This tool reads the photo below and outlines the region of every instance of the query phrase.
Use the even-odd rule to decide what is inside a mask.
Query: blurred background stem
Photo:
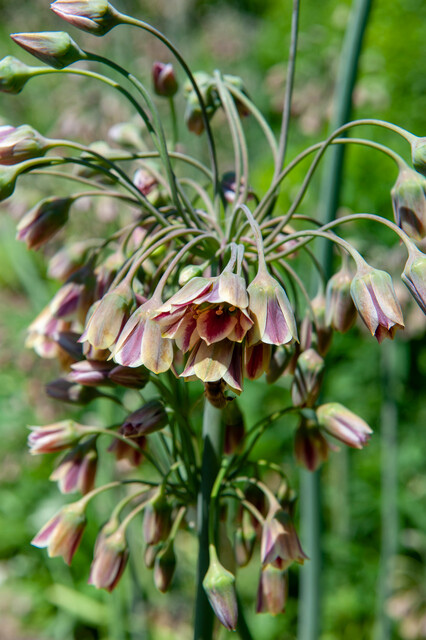
[[[301,528],[302,536],[310,561],[306,563],[300,575],[301,584],[299,601],[298,640],[316,640],[320,637],[321,621],[321,603],[320,599],[321,587],[320,575],[321,569],[321,497],[320,472],[311,473],[301,471]],[[346,30],[336,83],[334,102],[334,111],[330,126],[330,132],[347,122],[351,118],[352,98],[364,34],[367,26],[372,0],[355,0]],[[322,218],[325,223],[331,221],[335,218],[340,199],[345,145],[335,145],[329,151],[328,159],[324,167],[320,201],[323,205]],[[323,250],[321,258],[326,280],[332,276],[332,263],[333,255],[331,242],[323,245]],[[340,465],[340,473],[346,476],[348,471]]]

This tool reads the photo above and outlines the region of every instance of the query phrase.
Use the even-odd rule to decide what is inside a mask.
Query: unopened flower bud
[[[140,149],[143,145],[142,131],[141,127],[131,122],[115,123],[109,130],[108,133],[109,138],[120,146]]]
[[[157,400],[151,400],[144,405],[139,409],[126,417],[125,421],[123,423],[124,434],[130,438],[149,435],[161,429],[167,425],[168,421],[167,415],[163,403]]]
[[[105,34],[120,23],[119,14],[107,0],[57,0],[51,4],[51,8],[57,15],[65,20],[71,25],[97,36],[101,36]]]
[[[372,268],[366,262],[358,266],[358,270],[351,284],[351,295],[360,316],[373,336],[381,343],[385,337],[393,339],[397,329],[404,329],[404,323],[401,308],[396,296],[390,275],[384,271]]]
[[[362,449],[371,437],[372,431],[366,422],[358,416],[339,403],[328,403],[317,407],[316,413],[319,426],[325,430],[325,431],[345,444],[354,448]]]
[[[404,283],[407,287],[421,309],[425,315],[426,313],[426,255],[420,251],[412,244],[410,247],[408,259],[401,277]]]
[[[83,51],[66,32],[41,32],[39,33],[24,33],[12,34],[11,37],[17,44],[43,62],[57,69],[62,69],[80,60],[86,59],[87,55]]]
[[[158,182],[155,176],[151,172],[143,168],[139,168],[135,173],[133,179],[133,183],[142,194],[146,197],[152,195],[153,191],[157,189],[157,198],[158,196]]]
[[[400,171],[396,182],[391,192],[395,220],[397,225],[411,237],[416,240],[420,240],[424,238],[426,234],[426,178],[422,175],[406,166],[404,166]]]
[[[317,426],[314,422],[303,419],[300,425],[296,430],[294,442],[294,453],[297,463],[310,471],[316,471],[322,463],[328,459],[329,445]]]
[[[149,374],[145,367],[133,368],[125,367],[117,364],[109,373],[108,376],[112,383],[132,389],[141,389],[146,385],[149,380]]]
[[[45,388],[46,393],[49,397],[62,402],[79,405],[84,405],[88,404],[93,400],[97,398],[101,395],[95,388],[84,386],[68,380],[64,378],[59,378],[47,384]]]
[[[32,455],[48,453],[55,453],[61,451],[77,444],[82,437],[86,435],[87,431],[86,427],[71,420],[66,420],[44,426],[30,426],[31,432],[28,438],[28,444]]]
[[[128,557],[128,550],[125,537],[123,530],[119,528],[116,532],[106,536],[101,532],[96,544],[94,558],[90,569],[89,584],[94,585],[97,589],[103,588],[110,592],[116,587],[126,566]]]
[[[418,172],[426,176],[426,137],[415,137],[411,144],[412,159],[413,165]]]
[[[67,223],[69,214],[70,207],[73,201],[72,198],[66,198],[50,197],[41,201],[22,218],[17,227],[17,239],[25,242],[30,249],[37,249],[47,242]]]
[[[152,78],[155,92],[159,95],[165,97],[171,97],[175,95],[178,90],[178,85],[173,66],[171,63],[165,64],[161,62],[154,62],[152,68]]]
[[[235,578],[233,574],[225,569],[218,560],[216,550],[211,544],[209,548],[210,560],[209,568],[203,580],[203,587],[210,603],[219,621],[229,630],[235,630],[237,625],[238,613],[235,586]]]
[[[187,99],[185,114],[185,121],[189,130],[199,136],[204,130],[204,122],[200,105],[199,100],[189,81],[185,86],[185,91]],[[210,120],[216,111],[220,106],[220,100],[217,91],[215,87],[213,78],[206,73],[202,72],[196,72],[194,76],[201,94],[204,101],[207,116]]]
[[[287,579],[286,581],[287,572],[269,564],[262,568],[258,587],[256,613],[268,613],[272,615],[276,615],[285,611],[285,607],[287,586]]]
[[[67,454],[61,461],[57,467],[50,476],[50,480],[58,482],[59,491],[64,494],[70,493],[78,491],[84,495],[93,489],[96,473],[98,458],[96,448],[93,441],[89,441],[78,446]]]
[[[353,325],[356,319],[356,309],[350,294],[350,288],[352,280],[352,276],[345,262],[340,271],[333,275],[327,284],[326,293],[326,302],[325,321],[327,326],[331,326],[335,330],[345,334]]]
[[[49,557],[53,557],[62,556],[67,564],[70,564],[82,537],[86,522],[84,507],[82,503],[77,502],[66,506],[44,526],[31,542],[32,545],[41,548],[47,548]]]
[[[155,560],[157,555],[158,554],[160,549],[160,545],[147,545],[145,550],[144,557],[145,566],[149,569],[153,569],[155,564]]]
[[[301,354],[298,359],[291,390],[293,406],[303,406],[312,407],[315,403],[319,395],[324,374],[324,359],[313,349],[308,349]]]
[[[229,455],[240,449],[244,439],[245,431],[244,418],[236,399],[234,401],[228,402],[223,412],[223,415],[225,423],[225,437],[224,452]]]
[[[18,94],[22,89],[26,83],[34,74],[34,69],[12,56],[7,56],[0,61],[0,91],[5,93]]]
[[[330,347],[333,335],[333,330],[326,324],[326,300],[324,294],[320,291],[311,302],[312,309],[314,314],[314,321],[313,325],[314,331],[314,336],[312,336],[310,344],[304,344],[301,337],[301,348],[303,350],[311,346],[315,347],[319,354],[324,357],[327,353]]]
[[[26,160],[42,156],[47,151],[48,147],[47,140],[33,128],[28,125],[23,125],[16,128],[9,126],[0,126],[0,165],[13,165]]]
[[[143,536],[147,545],[155,545],[166,539],[170,531],[171,525],[171,509],[167,501],[162,494],[145,507],[143,525]]]
[[[163,593],[167,592],[170,586],[176,567],[176,558],[172,543],[168,543],[166,547],[157,553],[154,564],[154,581],[155,585],[160,592]]]
[[[13,193],[15,188],[16,182],[19,172],[11,167],[0,167],[0,202],[8,198]]]
[[[71,382],[85,386],[93,386],[112,385],[108,375],[115,364],[108,361],[102,361],[84,360],[73,364],[72,363],[70,372],[67,376],[67,380]]]
[[[125,461],[130,465],[134,467],[139,466],[143,459],[143,450],[146,445],[146,436],[140,436],[132,438],[132,443],[138,447],[136,448],[120,439],[115,438],[112,444],[109,446],[108,451],[113,453],[118,461]],[[123,431],[123,425],[119,430],[119,435],[125,435]]]

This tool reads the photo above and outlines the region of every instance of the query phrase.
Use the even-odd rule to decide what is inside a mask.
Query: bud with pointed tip
[[[314,349],[310,348],[303,352],[298,359],[291,390],[293,406],[303,406],[312,407],[315,403],[319,395],[324,374],[324,369],[325,365],[323,359]]]
[[[161,401],[153,399],[144,404],[142,407],[126,417],[123,423],[123,431],[126,436],[130,438],[149,435],[161,429],[167,425],[168,419],[163,403]]]
[[[167,538],[170,532],[171,524],[171,509],[167,501],[162,494],[144,508],[143,534],[146,544],[151,545],[155,545]]]
[[[351,285],[351,295],[358,312],[367,327],[380,344],[384,338],[393,339],[397,329],[404,329],[402,311],[396,296],[390,275],[384,271],[372,268],[366,262],[358,263],[358,269]]]
[[[0,92],[14,94],[18,94],[22,89],[26,83],[35,73],[35,69],[23,63],[13,56],[7,56],[0,61]]]
[[[129,316],[129,311],[134,300],[133,292],[132,288],[128,282],[123,281],[103,297],[88,320],[82,340],[87,340],[91,345],[97,349],[106,349],[111,348],[118,338],[123,327]]]
[[[33,455],[48,453],[55,453],[68,448],[78,443],[81,438],[86,434],[87,428],[80,424],[72,420],[66,420],[44,426],[30,426],[31,432],[28,438],[28,444],[30,448],[30,453]]]
[[[422,240],[426,234],[426,177],[404,165],[400,170],[397,180],[391,192],[395,220],[397,225],[410,237],[416,240]]]
[[[235,586],[235,578],[233,574],[225,569],[218,559],[215,547],[211,544],[209,548],[210,559],[209,568],[203,580],[203,587],[207,596],[211,606],[220,622],[229,630],[235,630],[237,625],[238,613]]]
[[[404,283],[408,288],[410,292],[425,315],[426,315],[426,255],[419,250],[414,245],[410,244],[409,255],[408,259],[401,277]]]
[[[154,62],[152,68],[152,76],[154,89],[157,94],[158,95],[169,98],[174,96],[178,90],[178,85],[173,66],[171,63],[165,64],[161,62]]]
[[[34,207],[22,218],[17,227],[17,239],[25,242],[30,249],[38,249],[47,242],[67,223],[70,209],[73,199],[69,198],[50,197],[42,200]]]
[[[59,378],[46,385],[46,393],[49,397],[59,401],[79,405],[85,405],[94,400],[102,395],[94,388],[90,387],[86,387],[71,381],[64,378]]]
[[[426,176],[426,137],[418,137],[414,136],[411,144],[412,160],[413,165],[418,172]]]
[[[70,564],[80,542],[86,523],[85,508],[83,503],[78,502],[66,506],[50,520],[44,526],[31,542],[32,545],[41,548],[47,548],[49,557],[53,557],[62,556],[67,564]]]
[[[47,139],[45,138],[29,125],[23,125],[16,128],[7,126],[0,126],[0,165],[13,165],[26,160],[43,156],[48,148]]]
[[[258,587],[256,613],[268,613],[274,616],[285,611],[285,607],[287,587],[287,572],[269,564],[262,568]]]
[[[323,404],[316,409],[316,413],[319,426],[331,435],[350,447],[362,449],[371,437],[372,431],[366,422],[358,416],[339,403],[332,403]]]
[[[95,552],[90,571],[89,584],[94,585],[97,589],[103,588],[110,592],[116,587],[126,566],[128,557],[128,550],[124,532],[120,527],[115,532],[110,535],[106,536],[101,532],[96,543]]]
[[[43,62],[56,69],[62,69],[80,60],[86,59],[87,55],[83,51],[66,32],[40,32],[38,33],[22,33],[12,34],[11,37],[17,44]]]
[[[294,454],[297,462],[300,466],[304,467],[310,471],[316,471],[320,466],[324,462],[328,459],[329,445],[316,424],[312,421],[308,421],[303,418],[300,425],[296,430],[294,442]]]
[[[103,385],[107,386],[112,384],[109,378],[109,373],[115,364],[108,361],[83,360],[76,363],[71,364],[71,370],[66,379],[71,382],[85,386],[94,387]]]
[[[176,567],[176,557],[174,552],[173,543],[168,543],[165,548],[159,551],[156,555],[154,565],[154,581],[155,585],[160,592],[163,593],[167,592],[170,586]]]
[[[57,15],[65,20],[71,25],[97,36],[102,36],[120,23],[119,13],[114,8],[107,0],[57,0],[51,4],[51,8]]]
[[[268,384],[272,384],[277,381],[280,376],[284,373],[294,355],[294,345],[280,345],[274,350],[270,359],[269,366],[266,372],[266,380]]]
[[[70,493],[78,491],[84,495],[93,489],[96,473],[98,456],[94,442],[91,440],[78,446],[67,454],[61,461],[57,467],[50,476],[50,480],[58,482],[59,491],[64,494]]]
[[[326,325],[339,332],[346,333],[353,325],[356,319],[356,309],[350,294],[350,288],[352,280],[352,276],[345,262],[340,271],[333,275],[328,282],[326,289],[326,302],[325,319]]]
[[[158,553],[159,553],[160,547],[162,545],[147,545],[145,549],[144,558],[145,566],[149,569],[153,569],[155,564],[155,560]]]

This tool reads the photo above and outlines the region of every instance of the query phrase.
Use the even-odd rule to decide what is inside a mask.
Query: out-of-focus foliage
[[[29,180],[13,204],[0,205],[0,522],[0,639],[138,639],[187,638],[191,634],[184,621],[190,616],[194,577],[193,546],[189,538],[178,551],[182,560],[172,592],[162,597],[154,592],[140,556],[114,595],[101,594],[85,584],[97,525],[94,521],[70,570],[59,559],[46,563],[44,555],[28,546],[33,534],[61,503],[55,487],[47,482],[52,464],[26,454],[26,425],[62,418],[55,403],[44,396],[43,385],[56,374],[23,347],[26,327],[53,292],[40,260],[15,242],[10,216],[17,218],[39,198]],[[336,338],[330,353],[324,400],[337,399],[369,421],[376,433],[365,452],[334,453],[323,471],[323,640],[373,638],[381,545],[381,463],[388,453],[381,447],[380,418],[383,395],[383,371],[393,362],[393,401],[398,412],[397,457],[399,529],[426,530],[426,477],[424,473],[426,405],[422,394],[426,375],[426,344],[413,306],[407,306],[406,321],[410,344],[400,335],[396,343],[379,346],[361,330]],[[116,5],[150,20],[175,40],[195,68],[239,74],[245,79],[249,93],[278,127],[283,91],[291,6],[281,0],[178,1],[154,0],[140,1],[124,0]],[[423,0],[375,0],[367,33],[354,100],[354,116],[389,119],[419,135],[425,135],[426,91],[424,29],[426,14]],[[310,142],[322,140],[327,130],[342,39],[351,2],[305,0],[302,4],[300,42],[295,89],[289,159]],[[129,117],[129,110],[117,98],[77,77],[33,79],[20,96],[0,95],[0,124],[30,123],[45,135],[74,137],[86,142],[104,137],[110,126]],[[396,177],[392,164],[373,150],[357,148],[348,151],[341,205],[355,211],[380,212],[391,217],[390,189]],[[101,41],[81,33],[72,33],[78,42],[97,52],[105,51],[149,82],[152,60],[169,60],[162,47],[141,32],[118,29]],[[239,573],[238,584],[248,611],[247,619],[256,640],[296,638],[298,570],[291,571],[289,601],[285,617],[254,616],[254,585],[259,568],[251,565]],[[42,0],[24,4],[0,0],[0,54],[22,56],[8,38],[9,32],[64,29]],[[267,432],[258,446],[259,456],[285,462],[292,457],[293,422],[282,420]],[[260,406],[272,411],[282,407],[275,390],[263,383],[248,385],[243,406],[249,425],[261,416]],[[248,143],[259,151],[252,179],[258,186],[268,186],[271,164],[254,123],[248,123]],[[94,210],[79,210],[75,231],[81,223],[93,225],[94,231],[114,213],[101,204]],[[408,157],[405,145],[392,132],[372,131],[373,136]],[[318,192],[313,189],[302,205],[303,212],[318,212]],[[302,164],[287,183],[288,194],[297,189],[307,167]],[[226,131],[219,148],[224,171],[230,148]],[[363,239],[374,231],[367,223],[356,241],[363,248]],[[383,249],[372,256],[379,268],[388,235],[383,232]],[[98,506],[98,524],[102,523],[109,509]],[[198,145],[202,155],[204,142],[187,137],[186,144]],[[136,547],[142,534],[134,528],[131,543]],[[403,624],[392,637],[421,638],[404,634]],[[402,271],[401,254],[395,257],[395,273]],[[398,590],[388,606],[398,607]],[[49,183],[42,183],[42,195],[49,195]],[[90,411],[106,411],[104,406],[91,405]],[[399,297],[408,302],[403,289]]]

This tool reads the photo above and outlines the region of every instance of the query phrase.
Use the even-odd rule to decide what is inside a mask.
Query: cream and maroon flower
[[[273,508],[268,515],[263,526],[261,541],[261,562],[263,566],[270,564],[282,570],[286,570],[294,561],[302,565],[307,557],[303,551],[293,523],[290,515],[282,509],[277,508]]]
[[[181,376],[189,378],[197,378],[203,382],[216,382],[222,379],[237,393],[242,392],[243,378],[243,355],[242,346],[238,343],[225,339],[209,345],[200,339],[190,353],[186,366]]]
[[[77,502],[66,506],[50,520],[44,526],[31,542],[32,545],[41,548],[47,548],[49,557],[53,557],[62,556],[67,564],[71,563],[73,556],[77,549],[84,531],[86,520],[84,508],[81,503]]]

